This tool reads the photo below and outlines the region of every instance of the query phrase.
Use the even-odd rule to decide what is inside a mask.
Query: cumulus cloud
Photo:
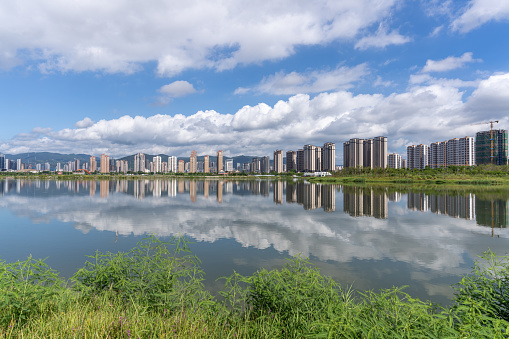
[[[477,28],[486,23],[493,20],[496,21],[509,20],[509,1],[491,0],[471,0],[464,10],[461,16],[460,16],[452,22],[451,27],[453,31],[458,31],[462,33],[466,33]]]
[[[315,93],[334,90],[351,88],[355,82],[359,81],[364,76],[368,73],[367,64],[361,64],[354,67],[350,67],[342,66],[330,71],[326,70],[301,73],[293,71],[289,73],[279,72],[265,78],[256,86],[252,90],[259,93],[265,93],[277,95],[288,95],[302,93]],[[245,94],[249,89],[243,88],[239,88],[234,92],[237,94]]]
[[[80,128],[86,128],[91,126],[95,123],[89,117],[85,117],[83,120],[76,122],[75,127]]]
[[[359,0],[335,1],[319,0],[314,2],[288,0],[274,1],[200,0],[189,2],[173,0],[158,0],[147,3],[135,3],[115,0],[111,1],[91,0],[79,3],[54,0],[41,1],[28,0],[22,2],[4,1],[0,3],[0,19],[4,34],[0,33],[0,67],[6,69],[24,63],[36,63],[42,72],[95,71],[132,73],[141,69],[146,62],[157,61],[157,73],[163,76],[174,76],[189,68],[210,68],[220,70],[235,68],[238,64],[257,63],[266,60],[277,60],[293,55],[297,46],[324,44],[343,39],[352,39],[362,30],[386,18],[397,1]]]
[[[377,48],[383,48],[390,45],[399,45],[407,43],[413,40],[409,37],[404,36],[395,31],[387,32],[385,25],[381,25],[377,31],[374,35],[366,36],[360,39],[355,45],[355,49],[365,50],[372,47]]]
[[[197,92],[193,85],[189,82],[180,80],[181,81],[176,81],[166,85],[162,86],[158,91],[161,95],[158,99],[158,104],[165,104],[169,103],[172,99],[189,95]]]
[[[20,134],[0,145],[0,152],[14,154],[29,151],[51,151],[65,153],[82,153],[98,155],[106,152],[115,158],[140,152],[186,156],[194,149],[200,154],[213,154],[219,149],[223,149],[227,155],[261,155],[270,154],[276,149],[297,149],[308,143],[319,145],[330,141],[339,145],[353,137],[373,137],[379,135],[388,136],[391,151],[404,153],[402,142],[392,145],[391,140],[426,143],[474,134],[479,129],[471,124],[484,121],[489,117],[501,121],[499,126],[506,129],[509,124],[509,118],[506,113],[509,106],[509,73],[493,75],[476,83],[472,93],[468,98],[459,88],[466,85],[459,80],[435,79],[426,74],[427,78],[416,81],[407,91],[388,95],[374,94],[355,94],[344,90],[319,94],[313,97],[303,94],[294,95],[287,100],[281,100],[272,106],[265,103],[243,107],[234,114],[222,114],[213,110],[197,112],[189,116],[180,115],[124,116],[117,119],[96,121],[86,127],[71,128],[55,131],[49,129],[37,128],[28,133]],[[337,163],[341,163],[341,147],[337,146]]]
[[[473,52],[467,52],[462,55],[463,56],[457,57],[450,56],[446,58],[441,60],[436,60],[438,61],[428,59],[425,66],[423,67],[422,72],[443,72],[452,70],[463,67],[468,63],[479,62],[483,61],[480,59],[473,59]]]

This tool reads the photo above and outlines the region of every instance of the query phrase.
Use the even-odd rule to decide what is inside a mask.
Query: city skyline
[[[0,46],[0,89],[4,122],[0,127],[0,153],[11,154],[39,151],[67,153],[108,154],[114,158],[138,152],[187,156],[192,148],[200,154],[213,154],[221,148],[226,156],[271,154],[275,149],[296,150],[304,144],[320,145],[329,140],[339,145],[346,140],[382,135],[389,137],[388,153],[405,154],[406,146],[448,140],[451,135],[474,136],[481,122],[500,120],[497,128],[509,129],[509,64],[506,57],[509,48],[505,42],[509,29],[509,3],[484,0],[452,1],[422,0],[415,2],[369,0],[333,2],[323,0],[308,2],[280,1],[277,6],[268,1],[242,4],[216,1],[181,3],[168,0],[137,5],[127,2],[104,4],[97,0],[80,3],[28,0],[18,4],[0,3]],[[336,162],[342,158],[343,147],[338,147]],[[176,16],[183,20],[165,20]]]

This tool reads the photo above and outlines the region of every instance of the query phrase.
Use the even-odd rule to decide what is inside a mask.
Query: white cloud
[[[83,120],[76,122],[75,127],[80,128],[86,128],[91,126],[95,123],[89,117],[85,117]]]
[[[465,98],[465,93],[459,90],[466,83],[455,79],[435,79],[426,74],[404,93],[359,95],[344,90],[328,93],[322,93],[314,97],[299,94],[278,102],[272,106],[264,103],[243,107],[234,114],[221,114],[215,111],[201,111],[189,116],[184,115],[126,116],[117,119],[97,121],[86,127],[71,128],[55,131],[49,129],[37,128],[30,133],[21,134],[1,145],[0,152],[14,154],[29,151],[51,151],[65,153],[82,153],[98,155],[104,152],[116,157],[142,152],[153,154],[188,155],[193,148],[200,154],[213,154],[219,149],[223,149],[227,155],[257,155],[270,154],[276,149],[297,149],[308,143],[319,145],[329,141],[337,143],[338,161],[341,155],[341,143],[353,137],[371,137],[386,134],[392,151],[398,151],[396,144],[392,145],[390,140],[403,140],[426,143],[474,134],[478,129],[470,124],[488,119],[500,120],[500,128],[509,128],[509,118],[507,114],[509,85],[509,73],[495,75],[468,85],[475,86],[472,95]]]
[[[440,85],[446,87],[464,88],[467,87],[477,87],[481,80],[466,81],[459,79],[437,78],[432,77],[428,74],[410,74],[409,85]]]
[[[333,90],[352,88],[354,82],[358,81],[368,73],[367,64],[361,64],[351,68],[344,66],[335,69],[331,71],[314,71],[303,73],[293,72],[289,73],[279,72],[264,78],[260,83],[252,89],[259,93],[265,93],[277,95],[287,95],[303,93],[315,93]],[[235,94],[243,94],[248,89],[236,89]]]
[[[372,47],[379,48],[383,48],[390,45],[399,45],[407,43],[413,40],[409,37],[406,37],[400,34],[396,31],[387,32],[387,28],[381,24],[377,31],[374,35],[366,36],[360,39],[355,45],[355,49],[365,50]]]
[[[473,59],[472,52],[466,52],[460,57],[456,57],[450,56],[444,59],[436,61],[428,59],[425,65],[421,72],[443,72],[452,70],[463,67],[468,63],[477,62],[483,61],[479,59]]]
[[[452,30],[466,33],[492,20],[496,21],[509,20],[509,2],[504,0],[471,0],[460,17],[454,20],[451,25]]]
[[[393,85],[393,82],[391,81],[383,81],[381,77],[379,76],[377,76],[377,78],[374,84],[375,87],[383,86],[384,87],[389,87]]]
[[[159,90],[160,93],[167,95],[173,98],[182,97],[191,94],[195,93],[196,91],[192,84],[186,81],[180,81],[182,80],[178,81],[175,81],[170,84],[162,86]]]
[[[353,38],[362,30],[387,17],[397,0],[348,0],[332,2],[326,0],[310,1],[283,0],[279,1],[199,0],[190,2],[173,0],[158,0],[140,3],[127,2],[123,0],[74,2],[25,0],[0,2],[0,20],[3,28],[0,34],[0,67],[6,69],[22,63],[37,63],[41,72],[95,71],[132,73],[141,69],[146,62],[158,61],[157,72],[163,76],[173,76],[189,68],[231,69],[238,65],[285,58],[293,54],[296,46],[326,44],[336,40]]]
[[[439,34],[442,30],[444,26],[442,25],[437,27],[436,27],[430,35],[430,37],[435,37],[439,35]]]

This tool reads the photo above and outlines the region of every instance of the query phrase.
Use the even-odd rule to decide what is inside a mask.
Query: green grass
[[[10,263],[0,262],[0,338],[301,338],[305,337],[332,338],[504,338],[508,336],[509,276],[508,257],[498,257],[488,252],[476,263],[471,275],[464,277],[456,286],[456,303],[449,309],[413,298],[401,287],[378,291],[356,292],[351,287],[343,288],[304,259],[296,257],[280,269],[269,270],[261,269],[249,277],[234,272],[231,276],[223,278],[224,286],[220,301],[203,289],[201,282],[203,276],[199,260],[188,251],[186,240],[175,238],[165,243],[152,237],[141,242],[132,251],[117,253],[96,253],[89,257],[90,261],[68,281],[63,280],[41,260],[28,259],[22,262]]]

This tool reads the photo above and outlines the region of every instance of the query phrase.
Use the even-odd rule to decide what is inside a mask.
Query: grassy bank
[[[498,166],[485,165],[472,167],[460,166],[450,166],[446,168],[439,168],[435,169],[427,168],[422,170],[396,169],[345,168],[344,170],[336,172],[331,177],[315,178],[308,179],[312,182],[330,183],[353,184],[373,183],[374,184],[397,184],[429,186],[430,185],[453,185],[476,186],[509,186],[509,166]]]
[[[497,257],[490,253],[481,259],[483,264],[475,266],[471,276],[466,277],[456,285],[456,304],[450,309],[412,298],[401,288],[379,291],[355,292],[351,289],[340,286],[305,260],[298,257],[279,270],[260,270],[251,276],[242,276],[236,273],[225,279],[220,300],[213,297],[201,286],[203,275],[197,258],[188,252],[186,242],[176,237],[165,243],[149,237],[128,253],[97,253],[89,258],[89,262],[68,281],[64,281],[42,261],[31,259],[15,263],[0,262],[0,338],[191,338],[294,338],[309,337],[360,338],[417,337],[434,338],[502,338],[507,336],[509,323],[509,265],[506,257]]]

